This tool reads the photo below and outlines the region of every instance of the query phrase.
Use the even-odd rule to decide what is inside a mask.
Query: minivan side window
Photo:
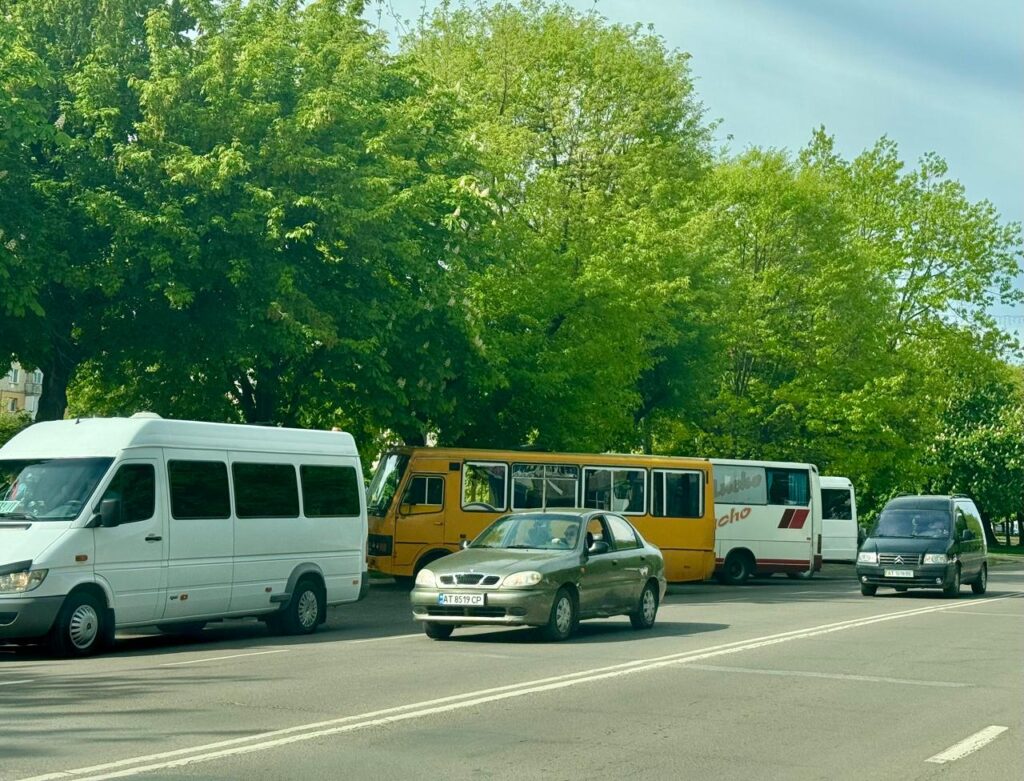
[[[299,514],[299,502],[296,475],[294,465],[288,464],[244,463],[234,462],[232,468],[236,514],[237,518],[297,518]]]
[[[230,503],[226,463],[217,461],[169,460],[167,466],[170,486],[171,514],[174,519],[225,519],[230,517]]]
[[[360,515],[360,505],[358,481],[355,468],[347,466],[334,466],[302,465],[299,470],[302,484],[303,512],[306,517],[353,517]]]
[[[102,496],[101,500],[120,498],[122,505],[122,514],[121,523],[128,523],[151,519],[155,510],[155,468],[150,464],[122,464]]]

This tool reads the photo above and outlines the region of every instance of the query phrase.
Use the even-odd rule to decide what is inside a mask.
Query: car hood
[[[948,549],[950,542],[949,538],[899,537],[873,537],[868,539],[861,545],[861,550],[882,553],[943,553]]]
[[[68,530],[70,524],[61,522],[37,522],[0,519],[0,566],[26,561],[38,561],[47,549]]]
[[[485,574],[505,575],[525,570],[548,570],[578,562],[579,553],[563,551],[545,551],[518,549],[497,549],[469,548],[430,563],[428,567],[435,575],[450,574],[472,571]]]

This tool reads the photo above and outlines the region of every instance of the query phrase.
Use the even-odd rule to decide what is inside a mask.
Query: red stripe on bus
[[[778,528],[790,528],[790,523],[794,515],[794,509],[788,509],[784,511],[784,512],[781,520],[779,524]]]
[[[801,529],[803,528],[809,513],[809,510],[805,509],[794,510],[792,521],[789,528],[794,529]]]

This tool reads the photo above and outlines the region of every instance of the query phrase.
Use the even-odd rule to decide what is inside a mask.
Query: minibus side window
[[[403,497],[402,504],[406,505],[429,506],[443,506],[444,484],[444,478],[435,476],[420,476],[413,477]]]
[[[118,470],[100,500],[113,499],[120,499],[122,503],[122,514],[121,523],[128,523],[151,519],[155,510],[155,468],[149,464],[123,464]]]
[[[766,485],[765,468],[760,466],[725,464],[715,464],[713,468],[714,490],[715,504],[762,505],[768,504]]]
[[[788,469],[766,468],[768,503],[774,505],[808,506],[810,501],[809,484],[809,477],[807,471]]]
[[[218,461],[169,460],[168,465],[172,517],[176,519],[226,519],[230,517],[230,504],[226,463]]]
[[[595,467],[589,467],[584,469],[584,505],[589,508],[609,510],[625,514],[644,514],[646,506],[646,472],[642,469],[630,469]]]
[[[826,489],[821,489],[823,510],[822,511],[823,518],[835,520],[852,520],[852,497],[849,489]]]
[[[355,468],[344,466],[301,465],[300,470],[304,515],[309,518],[322,517],[354,517],[360,515],[360,503],[358,482]]]
[[[504,511],[506,504],[507,465],[493,462],[474,462],[466,461],[463,467],[462,509],[468,511]]]
[[[234,462],[232,466],[236,514],[237,518],[297,518],[299,514],[298,490],[295,469],[291,464],[244,463]]]
[[[702,473],[697,471],[661,470],[652,470],[653,498],[652,516],[657,517],[682,518],[702,518],[703,483]]]

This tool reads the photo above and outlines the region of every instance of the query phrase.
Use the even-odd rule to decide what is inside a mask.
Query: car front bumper
[[[414,620],[456,625],[471,624],[514,626],[543,626],[549,621],[554,592],[542,587],[514,590],[454,588],[446,589],[415,587],[410,594]],[[484,604],[479,606],[459,606],[441,605],[440,598],[441,594],[484,595]]]
[[[955,577],[955,562],[944,564],[918,565],[900,568],[914,572],[912,577],[898,577],[886,576],[885,572],[893,567],[885,567],[859,564],[856,568],[857,577],[861,584],[878,586],[939,589],[951,585]]]
[[[24,596],[22,597],[0,598],[0,640],[15,640],[40,638],[48,633],[53,625],[64,599],[64,596]]]

